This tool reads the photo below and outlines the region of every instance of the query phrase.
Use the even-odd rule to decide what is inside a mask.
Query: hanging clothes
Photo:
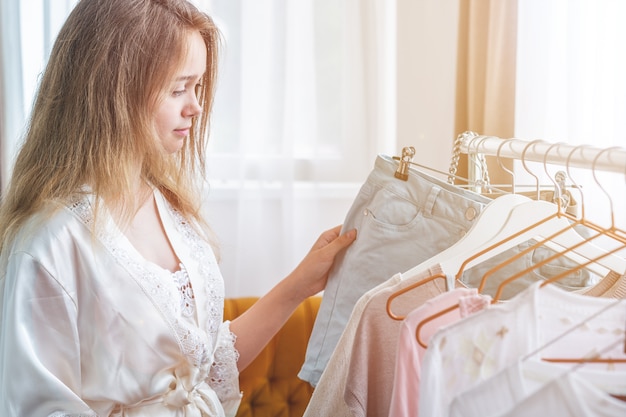
[[[625,277],[611,270],[606,276],[597,283],[589,288],[588,288],[580,292],[586,295],[609,298],[626,299],[626,281]]]
[[[304,413],[303,417],[331,416],[336,417],[352,417],[352,413],[343,398],[343,394],[346,388],[346,380],[353,343],[356,337],[359,320],[366,306],[374,295],[385,288],[394,286],[402,281],[402,274],[398,273],[364,294],[356,303],[346,326],[328,362],[327,366],[322,374]]]
[[[526,397],[518,403],[514,404],[512,408],[503,413],[499,417],[533,417],[539,415],[557,415],[561,417],[621,417],[626,415],[626,403],[613,397],[605,391],[597,388],[576,373],[569,373],[553,379],[550,383]]]
[[[621,415],[624,404],[611,393],[622,395],[626,368],[612,373],[594,368],[572,372],[571,367],[542,362],[543,357],[581,356],[598,351],[618,335],[623,338],[626,306],[618,307],[598,321],[594,321],[533,356],[546,341],[571,330],[573,325],[588,318],[593,312],[626,295],[625,260],[591,242],[605,231],[576,214],[584,212],[570,193],[567,206],[546,201],[542,195],[563,196],[560,190],[537,190],[538,200],[518,195],[505,194],[493,200],[440,181],[416,169],[408,169],[408,182],[398,181],[393,174],[398,165],[390,158],[379,154],[373,169],[347,216],[343,227],[359,229],[359,240],[337,262],[329,280],[308,347],[305,362],[299,376],[316,387],[304,417],[423,416],[523,416],[548,412],[561,416]],[[486,395],[470,396],[470,388],[480,386],[499,397],[491,402]],[[606,236],[623,245],[626,232],[611,229]],[[434,312],[452,304],[453,310],[430,321]],[[406,315],[400,319],[389,312],[389,299],[393,298],[393,309]],[[566,407],[565,400],[575,394],[576,411]],[[466,228],[462,236],[446,236],[442,245],[442,235]],[[609,350],[609,355],[626,359],[626,353]],[[428,348],[419,345],[418,335],[428,344]]]
[[[391,319],[385,312],[385,306],[391,294],[409,287],[430,277],[444,273],[439,264],[411,276],[396,275],[368,292],[358,300],[337,346],[330,359],[327,367],[322,375],[305,412],[304,417],[327,415],[350,417],[372,415],[387,415],[390,406],[395,377],[397,346],[403,322]],[[453,273],[448,273],[445,280],[431,281],[401,297],[394,304],[394,310],[410,312],[448,292],[450,288],[461,285],[457,290],[466,295],[476,294],[476,289],[463,288],[461,282],[467,279],[463,279],[455,284]],[[496,265],[502,258],[494,257],[464,272],[464,276],[470,276],[467,281],[475,281],[485,267]],[[501,255],[506,258],[518,253],[520,248],[516,246]],[[542,281],[551,277],[538,275],[533,282]],[[531,253],[524,258],[526,263],[533,259]]]
[[[306,411],[305,416],[331,415],[338,416],[388,415],[394,381],[396,347],[401,323],[390,319],[384,312],[384,306],[391,293],[407,287],[425,277],[441,272],[436,263],[415,274],[404,276],[396,273],[388,279],[375,278],[380,283],[357,300],[344,326],[338,342],[327,362]],[[525,243],[509,248],[501,254],[465,271],[456,285],[453,274],[458,271],[445,271],[449,274],[448,282],[432,283],[417,291],[398,305],[408,312],[436,296],[460,284],[472,287],[479,283],[484,271],[525,250],[530,243]],[[539,280],[550,278],[550,274],[575,264],[567,259],[559,259],[540,271],[529,274],[510,295]],[[379,178],[375,173],[383,174],[377,169],[367,181],[388,179],[397,191],[403,187],[411,187],[411,183],[397,182],[393,177],[393,165],[382,164],[386,159],[379,157],[376,168],[387,168],[387,172]],[[379,260],[381,264],[360,273],[373,278],[377,268],[390,268],[397,269],[408,268],[406,259],[394,261],[390,255],[389,259]],[[510,267],[518,268],[545,258],[549,253],[540,248],[525,255]],[[592,277],[587,273],[574,277],[568,285],[577,289],[587,288]],[[433,255],[421,262],[426,265],[436,256],[441,255],[457,242],[453,242],[447,247],[436,251],[430,250]],[[360,256],[366,265],[370,260],[368,251],[352,253],[352,263]],[[347,275],[334,277],[338,286],[358,277]],[[414,268],[416,256],[398,250],[395,254],[413,259],[409,265]],[[492,280],[485,293],[494,292],[500,282]],[[475,220],[486,207],[494,206],[495,200],[485,205],[470,224],[470,228],[474,226]],[[459,199],[457,195],[453,194],[457,201],[457,209],[460,203],[468,204],[468,199]],[[326,289],[324,297],[339,303],[338,297],[333,299]],[[464,196],[468,193],[456,187],[451,188]],[[363,233],[360,229],[358,242],[364,239]],[[448,210],[439,213],[455,213],[447,206]],[[418,171],[410,170],[411,175],[417,175]],[[490,216],[487,221],[493,221],[496,216]],[[309,353],[314,342],[309,341]],[[422,222],[435,220],[423,218]],[[439,189],[436,196],[443,195]],[[316,324],[320,324],[319,314]]]
[[[478,288],[485,274],[497,265],[502,265],[508,260],[515,259],[498,269],[496,274],[487,279],[481,293],[493,297],[504,278],[523,270],[531,265],[536,265],[558,253],[553,250],[543,246],[537,245],[537,241],[531,239],[493,256],[489,260],[473,266],[459,277],[460,282],[471,288]],[[536,282],[548,279],[563,271],[570,270],[579,264],[561,255],[542,266],[533,269],[504,287],[500,298],[506,300],[515,296],[528,287]],[[580,269],[557,281],[554,284],[568,291],[585,291],[600,282],[601,277],[586,269]],[[518,255],[528,250],[522,257]]]
[[[451,325],[439,329],[431,338],[423,359],[420,383],[420,395],[419,414],[430,417],[447,416],[452,402],[457,396],[474,385],[491,377],[511,365],[517,360],[536,351],[549,341],[567,332],[577,323],[583,322],[595,313],[608,305],[613,307],[594,320],[590,320],[561,339],[541,350],[539,359],[546,357],[585,357],[600,351],[614,342],[617,334],[623,334],[626,321],[626,302],[614,307],[615,300],[588,296],[565,291],[553,285],[542,287],[540,281],[506,302],[500,303]],[[607,353],[610,357],[626,358],[623,343]]]
[[[620,404],[616,398],[607,400],[608,392],[626,393],[626,373],[622,371],[597,369],[587,369],[583,367],[573,372],[571,364],[557,364],[534,359],[524,359],[520,358],[497,374],[475,385],[456,396],[451,403],[449,417],[490,417],[501,416],[511,412],[523,410],[528,416],[547,415],[565,416],[568,409],[582,412],[570,415],[588,415],[589,408],[594,408],[595,398],[602,398],[603,402],[616,403],[623,414],[602,414],[595,412],[590,415],[623,415],[626,403]],[[590,386],[581,386],[583,392],[576,392],[574,396],[561,397],[563,393],[572,390],[567,388],[578,385],[581,381],[586,381]],[[556,401],[558,403],[551,407],[559,411],[549,414],[548,406]],[[593,394],[589,400],[585,394],[600,390],[600,394]],[[531,406],[531,402],[537,404],[537,399],[541,408],[539,412],[535,406]],[[548,385],[556,383],[552,388]],[[537,414],[530,414],[531,410]],[[537,397],[531,400],[530,396]],[[560,385],[563,381],[566,385]]]
[[[374,168],[361,188],[347,215],[343,225],[344,230],[355,228],[359,231],[359,237],[336,261],[325,288],[322,301],[308,344],[304,363],[298,376],[315,387],[332,354],[358,299],[365,293],[398,272],[404,271],[442,251],[460,239],[472,225],[474,220],[490,199],[447,183],[415,169],[411,169],[406,182],[393,177],[399,164],[386,155],[379,155],[376,159]]]
[[[388,298],[397,286],[384,289],[375,294],[366,306],[360,318],[352,347],[346,380],[346,386],[343,396],[344,400],[354,417],[381,415],[386,415],[389,408],[389,402],[395,367],[395,349],[401,322],[389,318],[385,313],[385,306]],[[447,291],[446,281],[434,280],[423,285],[414,297],[399,298],[395,308],[413,308]],[[423,278],[438,274],[442,271],[436,266],[424,273]],[[405,280],[399,286],[405,285],[409,282]]]
[[[479,294],[475,288],[457,288],[434,297],[419,307],[411,311],[402,322],[400,332],[398,336],[397,350],[388,417],[402,417],[411,416],[416,417],[419,404],[419,383],[421,371],[421,362],[426,349],[419,344],[416,335],[416,330],[419,323],[431,315],[455,304],[459,305],[459,308],[428,323],[420,334],[424,341],[428,341],[434,332],[439,328],[457,321],[489,306],[492,297]]]

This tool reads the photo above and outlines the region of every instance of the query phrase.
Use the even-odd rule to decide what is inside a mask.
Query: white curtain
[[[516,94],[515,137],[527,139],[538,139],[607,148],[614,146],[625,147],[626,117],[626,36],[626,2],[619,0],[519,0],[518,42]],[[586,217],[605,225],[610,225],[611,203],[617,226],[624,228],[626,224],[626,172],[613,174],[597,172],[595,179],[591,170],[571,169],[571,180],[581,186]],[[543,167],[535,165],[531,171],[535,173],[545,171]],[[524,172],[520,166],[515,171]],[[551,174],[556,171],[548,169]]]
[[[230,295],[258,295],[264,293],[295,266],[323,230],[342,223],[351,203],[371,168],[377,153],[394,151],[393,97],[394,61],[385,59],[393,48],[393,2],[350,0],[240,0],[211,0],[207,4],[226,40],[214,113],[209,164],[210,193],[206,197],[209,217],[222,242],[222,268]]]
[[[0,45],[0,128],[0,196],[6,186],[16,141],[21,129],[21,122],[24,118],[22,86],[21,43],[19,19],[19,4],[8,1],[0,3],[0,28],[1,32]]]
[[[0,3],[0,45],[1,50],[0,83],[1,87],[0,116],[0,191],[6,187],[14,156],[24,130],[25,121],[30,109],[34,92],[41,72],[44,66],[56,35],[65,17],[77,0],[5,0]]]
[[[395,153],[395,2],[382,0],[192,0],[214,17],[224,36],[218,91],[212,120],[211,149],[208,160],[210,189],[204,197],[209,220],[221,241],[222,271],[226,279],[227,296],[261,295],[293,269],[323,230],[341,223],[360,186],[373,166],[377,153]],[[11,126],[3,126],[2,179],[6,179],[39,76],[55,35],[76,0],[1,0],[2,26],[3,54],[3,79],[8,87],[2,101],[4,108],[2,120],[11,122]]]

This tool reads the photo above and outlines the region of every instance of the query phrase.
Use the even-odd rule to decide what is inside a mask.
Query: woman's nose
[[[202,113],[202,107],[199,102],[197,98],[194,96],[191,100],[191,102],[185,108],[185,112],[186,112],[185,116],[192,117],[197,116]]]

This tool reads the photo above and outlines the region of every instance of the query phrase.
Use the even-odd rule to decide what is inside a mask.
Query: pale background
[[[228,296],[262,295],[296,265],[322,230],[341,223],[378,153],[398,155],[405,145],[417,148],[415,162],[447,173],[455,137],[466,130],[507,138],[513,137],[609,147],[625,145],[626,103],[626,65],[625,34],[626,2],[616,0],[196,0],[209,10],[227,38],[215,112],[209,177],[211,188],[205,195],[209,219],[221,241],[222,268]],[[5,187],[36,83],[54,36],[74,0],[2,0],[0,7],[2,51],[2,94],[0,128],[1,185]],[[578,182],[589,181],[584,188],[589,210],[603,220],[610,219],[608,201],[587,171],[576,176]],[[624,224],[626,185],[624,175],[602,176],[602,183],[609,191],[620,222]],[[494,183],[506,178],[491,158],[489,170]],[[227,24],[234,17],[237,22],[255,29],[240,33]],[[516,181],[526,182],[518,163]]]

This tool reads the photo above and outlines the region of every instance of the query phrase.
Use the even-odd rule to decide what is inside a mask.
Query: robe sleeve
[[[226,416],[234,416],[236,413],[241,401],[242,395],[239,388],[239,372],[237,366],[237,361],[239,357],[239,353],[235,348],[236,335],[230,331],[230,321],[226,321],[221,324],[217,334],[217,340],[214,353],[214,360],[209,373],[209,384],[216,393],[225,411]]]
[[[8,417],[21,416],[97,416],[80,398],[81,386],[80,346],[77,328],[77,308],[73,296],[74,290],[63,287],[48,270],[27,253],[19,252],[12,255],[8,262],[5,276],[0,279],[0,415]]]

